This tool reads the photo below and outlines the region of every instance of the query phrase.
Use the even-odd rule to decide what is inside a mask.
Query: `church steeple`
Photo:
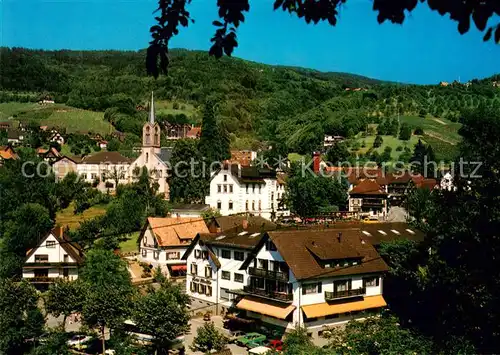
[[[158,123],[155,123],[155,118],[154,99],[152,91],[151,96],[150,109],[148,122],[145,123],[143,127],[143,142],[142,146],[145,148],[152,147],[159,151],[160,145],[160,127]]]
[[[151,97],[150,108],[149,119],[149,123],[154,124],[155,122],[155,116],[154,101],[153,92],[152,90]]]

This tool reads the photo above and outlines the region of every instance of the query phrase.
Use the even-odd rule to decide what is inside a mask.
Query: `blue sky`
[[[272,0],[251,0],[251,10],[238,32],[239,46],[235,51],[235,56],[263,63],[300,66],[326,71],[348,72],[381,79],[413,83],[436,83],[440,81],[466,80],[488,76],[500,72],[500,45],[482,42],[482,34],[473,29],[467,34],[462,36],[457,32],[455,23],[429,10],[426,4],[419,4],[407,19],[404,25],[378,24],[369,0],[349,0],[342,10],[339,22],[335,28],[327,24],[307,25],[301,20],[280,11],[272,12]],[[154,22],[152,12],[156,6],[155,0],[0,0],[0,41],[2,46],[17,46],[48,49],[122,49],[135,50],[146,47],[149,40],[149,28]],[[216,0],[193,0],[189,10],[197,22],[184,29],[172,42],[171,46],[192,49],[209,49],[209,40],[214,30],[210,22],[217,19]]]

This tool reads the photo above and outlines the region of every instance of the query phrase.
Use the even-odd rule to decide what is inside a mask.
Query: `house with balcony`
[[[74,280],[78,278],[79,267],[82,265],[84,256],[81,247],[76,243],[70,240],[64,233],[62,227],[57,227],[51,231],[43,238],[41,238],[40,243],[35,247],[29,250],[26,255],[26,260],[23,266],[22,274],[24,279],[40,288],[45,288],[57,279],[62,278],[69,280]]]
[[[360,216],[372,217],[382,219],[387,215],[388,209],[388,194],[384,188],[374,180],[365,179],[360,182],[349,191],[349,211],[359,213]]]
[[[203,219],[198,217],[187,217],[157,218],[149,217],[141,232],[139,239],[139,261],[147,263],[155,267],[159,266],[166,275],[170,277],[179,277],[186,275],[186,262],[182,258],[194,238],[200,233],[210,233]]]
[[[197,236],[184,256],[188,264],[187,292],[193,300],[194,308],[205,309],[212,304],[214,311],[221,312],[234,305],[239,311],[239,317],[255,319],[286,331],[294,328],[296,324],[307,327],[312,336],[318,336],[325,326],[338,325],[376,313],[386,305],[382,292],[383,275],[389,269],[375,249],[365,238],[359,229],[326,229],[322,230],[296,230],[247,233],[243,232],[225,233]]]

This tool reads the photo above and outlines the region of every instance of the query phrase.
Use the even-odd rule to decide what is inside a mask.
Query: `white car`
[[[74,335],[71,339],[67,341],[68,346],[78,348],[76,349],[81,349],[87,346],[85,344],[91,340],[92,338],[91,336],[79,334],[78,335]]]

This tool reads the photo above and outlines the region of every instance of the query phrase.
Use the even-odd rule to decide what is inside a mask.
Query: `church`
[[[168,162],[171,156],[171,148],[161,148],[160,144],[161,130],[160,126],[155,120],[155,115],[154,102],[152,93],[150,109],[148,120],[143,126],[142,139],[142,145],[139,157],[134,160],[124,156],[117,152],[112,152],[102,151],[81,158],[79,157],[62,156],[57,160],[52,165],[57,180],[61,179],[70,172],[76,172],[82,179],[101,191],[116,190],[116,185],[131,183],[136,180],[140,171],[143,167],[147,168],[153,181],[158,183],[158,193],[163,195],[165,199],[169,200],[169,186],[167,180],[169,168]]]
[[[128,177],[134,177],[137,171],[137,168],[141,169],[146,166],[152,178],[152,179],[159,184],[158,193],[165,195],[165,199],[169,199],[169,186],[167,180],[169,167],[168,163],[170,159],[172,150],[168,147],[162,148],[160,144],[161,129],[159,124],[155,120],[155,113],[153,93],[152,94],[148,122],[144,124],[142,135],[142,146],[140,156],[129,166]]]

